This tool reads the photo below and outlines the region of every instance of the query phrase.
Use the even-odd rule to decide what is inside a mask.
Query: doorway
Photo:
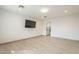
[[[51,35],[51,22],[48,22],[46,25],[46,35],[49,36]]]

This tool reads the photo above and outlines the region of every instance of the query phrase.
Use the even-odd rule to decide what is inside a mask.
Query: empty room
[[[79,52],[79,5],[0,5],[0,54],[78,54]]]

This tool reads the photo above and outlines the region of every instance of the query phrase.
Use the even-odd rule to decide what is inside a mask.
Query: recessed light
[[[64,10],[65,13],[68,13],[68,10]]]
[[[46,8],[42,8],[40,11],[43,13],[47,13],[48,11],[48,9]]]

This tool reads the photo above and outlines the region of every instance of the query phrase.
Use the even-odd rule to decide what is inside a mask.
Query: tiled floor
[[[36,37],[27,39],[14,42],[3,44],[0,45],[0,53],[12,53],[23,54],[21,53],[25,54],[26,53],[31,54],[35,53],[33,54],[68,54],[77,53],[78,55],[79,51],[79,41],[76,41],[64,39],[56,38],[48,36],[38,36],[40,37]]]

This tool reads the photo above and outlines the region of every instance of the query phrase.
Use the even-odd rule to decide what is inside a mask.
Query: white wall
[[[51,36],[55,37],[66,38],[75,40],[79,40],[79,14],[74,14],[76,15],[71,15],[58,18],[52,19],[52,29]]]
[[[0,10],[0,43],[8,42],[17,40],[22,39],[23,39],[36,36],[41,35],[42,35],[42,22],[39,20],[32,19],[28,17],[21,15],[13,13],[8,11],[2,10]],[[23,27],[25,26],[25,20],[23,19],[28,19],[37,21],[36,22],[36,28],[27,28]]]

